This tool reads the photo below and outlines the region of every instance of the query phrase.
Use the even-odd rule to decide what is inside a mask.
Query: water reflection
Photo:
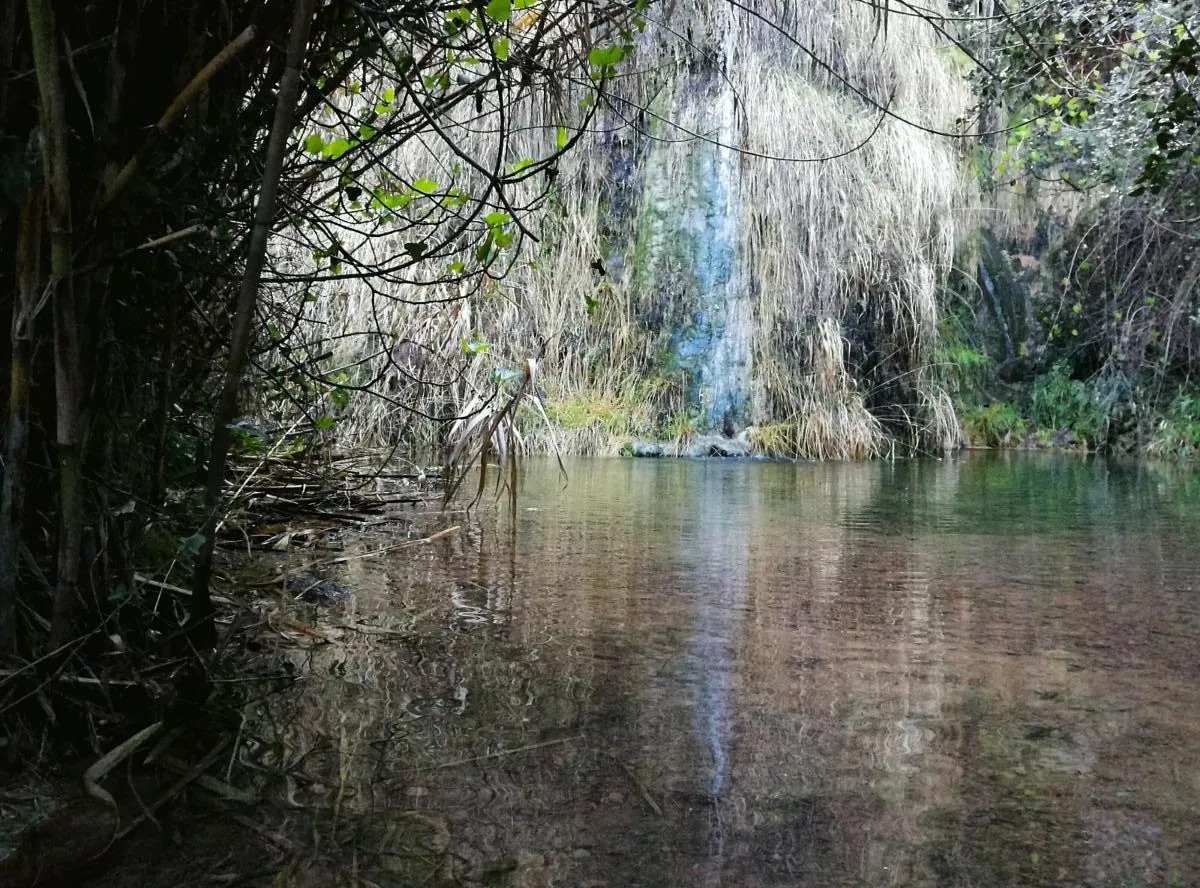
[[[291,720],[275,754],[300,758],[287,798],[354,852],[355,865],[375,884],[646,885],[1188,885],[1200,870],[1200,829],[1192,812],[1200,791],[1200,601],[1194,577],[1200,520],[1196,490],[1094,461],[1005,457],[931,463],[802,466],[711,462],[579,461],[563,493],[549,465],[529,468],[515,537],[501,517],[485,517],[458,535],[389,559],[352,561],[338,579],[359,590],[347,610],[324,618],[337,643],[311,651],[313,675],[279,711]]]

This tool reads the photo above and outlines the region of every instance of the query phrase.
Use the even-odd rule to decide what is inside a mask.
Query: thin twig
[[[571,737],[556,739],[514,748],[506,749],[474,757],[446,762],[440,764],[417,768],[406,769],[405,773],[412,774],[444,769],[472,763],[505,757],[583,740],[583,735],[577,735]]]
[[[413,540],[407,540],[403,542],[383,547],[373,551],[356,555],[344,556],[317,563],[318,567],[349,562],[354,560],[372,557],[391,551],[431,542],[457,532],[461,527],[457,525],[442,530],[424,538]]]

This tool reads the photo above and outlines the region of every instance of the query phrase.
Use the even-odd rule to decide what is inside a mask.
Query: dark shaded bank
[[[968,445],[992,447],[1055,447],[1191,461],[1200,455],[1200,394],[1195,377],[1200,345],[1200,318],[1191,233],[1169,226],[1155,228],[1156,209],[1118,195],[1090,207],[1074,219],[1065,219],[1044,208],[1036,213],[1037,223],[1004,234],[983,230],[975,280],[960,282],[966,293],[949,316],[939,350]],[[1154,229],[1143,238],[1130,231]]]
[[[387,553],[430,544],[421,531],[426,526],[452,533],[421,513],[424,502],[438,499],[438,471],[406,464],[380,469],[377,461],[325,455],[316,468],[304,440],[295,439],[288,455],[263,458],[269,444],[248,442],[235,463],[241,476],[218,537],[215,597],[218,646],[210,652],[187,647],[179,613],[191,592],[172,581],[177,542],[164,531],[163,553],[143,552],[145,574],[137,570],[108,635],[76,640],[93,658],[84,664],[50,658],[17,663],[0,672],[0,886],[74,885],[109,871],[152,874],[152,884],[182,884],[208,870],[200,864],[257,863],[274,847],[266,832],[254,839],[255,813],[278,772],[272,764],[255,759],[245,732],[248,719],[307,671],[286,648],[299,642],[320,643],[323,635],[311,627],[318,611],[342,603],[352,590],[332,578],[348,546],[370,545]],[[130,652],[124,643],[128,625],[158,643],[153,651]]]

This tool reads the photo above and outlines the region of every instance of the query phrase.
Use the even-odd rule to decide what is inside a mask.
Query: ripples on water
[[[287,703],[293,748],[317,749],[291,794],[321,828],[336,828],[366,877],[381,885],[448,883],[575,886],[1006,885],[1136,886],[1200,884],[1200,681],[1200,593],[1197,588],[1200,498],[1194,478],[1176,486],[1153,474],[1074,458],[1002,457],[939,462],[812,465],[719,462],[577,461],[565,491],[549,464],[528,466],[515,533],[503,516],[464,521],[461,534],[388,559],[352,561],[337,579],[357,589],[355,600],[330,620],[405,633],[352,634],[314,653],[312,676]]]

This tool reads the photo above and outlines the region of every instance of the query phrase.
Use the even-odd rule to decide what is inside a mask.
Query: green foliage
[[[496,22],[507,22],[511,14],[512,6],[510,0],[490,0],[486,7],[487,15]]]
[[[1033,388],[1031,404],[1031,417],[1037,428],[1053,430],[1070,429],[1077,437],[1095,443],[1103,424],[1104,416],[1101,407],[1094,394],[1084,382],[1070,378],[1069,367],[1062,363],[1058,363],[1036,381]]]
[[[1148,449],[1150,453],[1159,456],[1178,459],[1193,459],[1200,456],[1200,390],[1190,389],[1179,393],[1171,402],[1168,408],[1160,420],[1152,442]]]
[[[617,435],[629,431],[631,412],[631,405],[607,397],[582,395],[546,404],[547,416],[554,425],[564,429],[591,429],[598,428],[611,435]]]
[[[698,414],[686,411],[681,411],[668,415],[660,424],[660,435],[663,439],[678,442],[688,442],[703,430],[703,421]]]
[[[935,362],[938,371],[938,375],[952,394],[977,394],[983,391],[990,382],[995,368],[992,358],[982,351],[963,344],[954,335],[943,332],[935,353]]]
[[[969,445],[991,447],[1014,446],[1022,440],[1028,428],[1027,422],[1012,403],[1005,401],[998,401],[982,406],[977,406],[965,409],[962,418],[963,430]]]
[[[748,437],[754,452],[777,457],[791,457],[796,455],[798,451],[796,440],[796,423],[785,421],[754,426],[748,429]]]
[[[1064,182],[1080,190],[1107,183],[1135,193],[1159,192],[1188,169],[1195,149],[1200,114],[1195,95],[1198,52],[1194,32],[1197,21],[1194,5],[1146,2],[1120,4],[1107,0],[1083,0],[1071,3],[1052,1],[1017,11],[998,41],[990,22],[983,28],[990,72],[980,72],[980,88],[1003,96],[1014,125],[993,157],[996,181],[1012,180],[1027,173]],[[993,81],[993,72],[999,72],[999,84]]]

